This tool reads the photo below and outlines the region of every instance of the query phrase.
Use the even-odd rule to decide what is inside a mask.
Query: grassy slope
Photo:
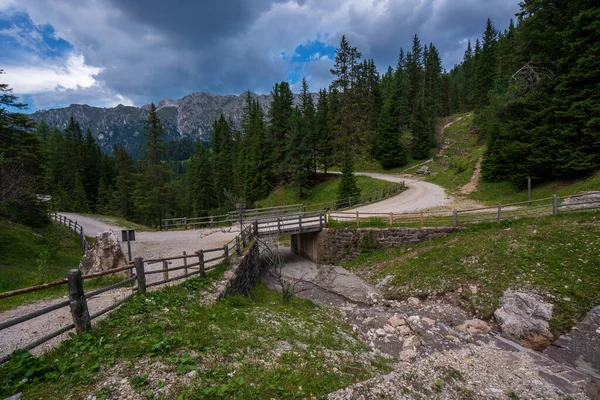
[[[301,199],[297,198],[298,188],[294,185],[278,186],[267,198],[257,202],[257,207],[267,207],[298,204],[311,204],[327,202],[331,202],[336,199],[338,186],[340,179],[337,175],[329,178],[324,182],[317,185],[305,192],[305,196]],[[361,176],[357,176],[357,183],[359,187],[365,195],[390,187],[394,183]]]
[[[311,302],[295,298],[285,305],[280,303],[280,295],[260,284],[250,293],[250,298],[232,296],[219,300],[214,306],[203,306],[198,300],[207,281],[199,278],[143,296],[137,296],[98,325],[93,331],[71,339],[45,355],[35,359],[22,352],[0,369],[0,398],[23,390],[25,398],[62,398],[66,392],[79,399],[92,391],[99,398],[114,398],[118,395],[112,385],[96,390],[95,385],[114,375],[111,367],[118,366],[122,372],[118,379],[125,376],[141,397],[165,399],[227,398],[240,399],[278,398],[307,398],[311,395],[321,396],[350,384],[370,378],[374,372],[383,372],[388,368],[379,360],[360,362],[358,356],[366,350],[337,312],[316,306]],[[160,379],[171,373],[177,374],[179,383],[175,383],[169,395],[159,393],[164,382],[150,381],[147,376],[157,368],[161,368]],[[197,376],[188,379],[184,374],[197,370]],[[27,376],[26,382],[20,383]]]
[[[446,148],[441,156],[435,156],[432,163],[427,164],[433,174],[426,177],[427,181],[437,184],[447,189],[452,193],[456,192],[470,180],[476,165],[478,159],[483,155],[484,147],[481,143],[481,139],[473,123],[474,116],[461,114],[450,117],[441,121],[440,125],[446,123],[447,120],[462,117],[462,119],[455,122],[444,130],[443,134],[439,139],[445,144]]]
[[[463,117],[463,119],[454,123],[444,131],[441,140],[448,144],[443,157],[434,157],[434,162],[429,164],[431,171],[438,175],[432,176],[427,176],[426,180],[444,187],[453,193],[458,192],[461,187],[469,182],[474,170],[477,160],[482,157],[485,150],[485,141],[477,134],[473,115],[460,114],[449,117],[448,119]],[[516,189],[507,182],[494,183],[480,181],[478,190],[468,196],[473,199],[491,205],[495,205],[499,203],[505,204],[527,200],[527,190]],[[533,199],[549,198],[554,194],[563,196],[591,190],[600,190],[600,172],[593,176],[571,181],[557,181],[544,184],[533,188],[532,193]],[[447,119],[443,119],[439,124],[445,123]]]
[[[561,196],[573,195],[585,191],[595,191],[600,190],[600,171],[590,177],[568,181],[556,181],[543,184],[532,189],[532,199],[550,198],[554,194]],[[508,183],[504,182],[497,183],[493,182],[481,182],[479,191],[473,193],[469,196],[474,199],[491,205],[500,202],[504,204],[518,202],[527,201],[528,197],[527,190],[517,190]]]
[[[456,299],[460,304],[480,317],[489,318],[497,307],[502,292],[510,287],[524,287],[542,292],[555,306],[552,328],[556,333],[565,332],[590,309],[600,303],[600,240],[600,220],[597,213],[593,212],[507,221],[500,224],[487,224],[475,225],[447,237],[397,248],[381,250],[360,256],[344,266],[373,281],[389,275],[393,276],[387,295],[392,298],[446,294]],[[477,285],[477,294],[470,293],[469,285]]]
[[[54,281],[59,279],[66,278],[69,270],[78,267],[82,256],[82,252],[79,237],[67,228],[51,223],[41,228],[32,228],[5,220],[0,220],[0,292],[8,291]],[[66,286],[53,288],[0,300],[0,311],[12,308],[18,305],[33,302],[41,299],[58,297],[67,295]],[[113,281],[111,277],[86,282],[89,288],[98,287]]]

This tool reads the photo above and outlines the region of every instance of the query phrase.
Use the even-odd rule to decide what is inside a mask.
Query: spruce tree
[[[357,184],[356,176],[354,174],[354,170],[353,157],[350,150],[350,146],[347,145],[343,152],[342,161],[342,175],[338,186],[337,199],[341,206],[349,206],[358,202],[361,191]]]
[[[420,101],[417,105],[414,118],[413,119],[413,125],[412,130],[413,136],[411,146],[412,157],[417,160],[420,160],[428,158],[430,154],[430,150],[432,146],[432,138],[431,125],[427,115],[425,106],[423,101]]]
[[[330,138],[330,116],[328,95],[326,90],[323,89],[319,91],[316,114],[316,127],[318,138],[318,163],[326,175],[328,170],[331,165],[333,156],[333,149],[332,142]]]
[[[379,120],[376,138],[377,157],[384,169],[389,169],[406,164],[407,160],[407,151],[401,140],[394,113],[394,108],[392,100],[388,99],[384,104]]]

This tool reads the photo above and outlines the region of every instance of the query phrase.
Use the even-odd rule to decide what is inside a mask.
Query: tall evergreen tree
[[[380,117],[375,140],[376,146],[376,155],[381,164],[384,169],[389,169],[406,164],[407,160],[407,152],[402,142],[394,114],[394,106],[391,98],[385,101]]]

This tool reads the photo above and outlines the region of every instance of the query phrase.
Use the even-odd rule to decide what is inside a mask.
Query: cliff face
[[[93,134],[97,139],[103,151],[110,152],[114,144],[121,144],[133,155],[139,154],[139,148],[144,143],[143,129],[148,113],[149,105],[135,107],[119,105],[113,108],[102,108],[73,104],[68,107],[34,112],[31,116],[35,121],[45,120],[51,127],[57,127],[62,130],[67,126],[70,116],[74,117],[80,124],[83,130],[90,128]],[[210,140],[211,128],[214,121],[222,113],[233,122],[234,128],[239,129],[241,125],[242,114],[245,103],[245,94],[224,96],[200,92],[195,92],[178,100],[166,99],[162,100],[157,104],[158,114],[168,136],[168,140],[178,140],[184,138],[205,141]],[[258,100],[266,113],[272,98],[268,95],[258,95],[251,93],[251,97]],[[299,101],[300,95],[294,95],[295,104]]]

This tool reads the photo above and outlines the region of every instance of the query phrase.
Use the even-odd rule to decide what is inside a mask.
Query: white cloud
[[[54,64],[48,63],[17,65],[6,65],[4,68],[6,73],[3,77],[3,80],[12,87],[15,93],[20,94],[35,94],[55,90],[59,88],[69,89],[88,88],[98,83],[94,77],[102,71],[102,69],[85,64],[83,55],[70,54],[64,63],[58,63]]]

